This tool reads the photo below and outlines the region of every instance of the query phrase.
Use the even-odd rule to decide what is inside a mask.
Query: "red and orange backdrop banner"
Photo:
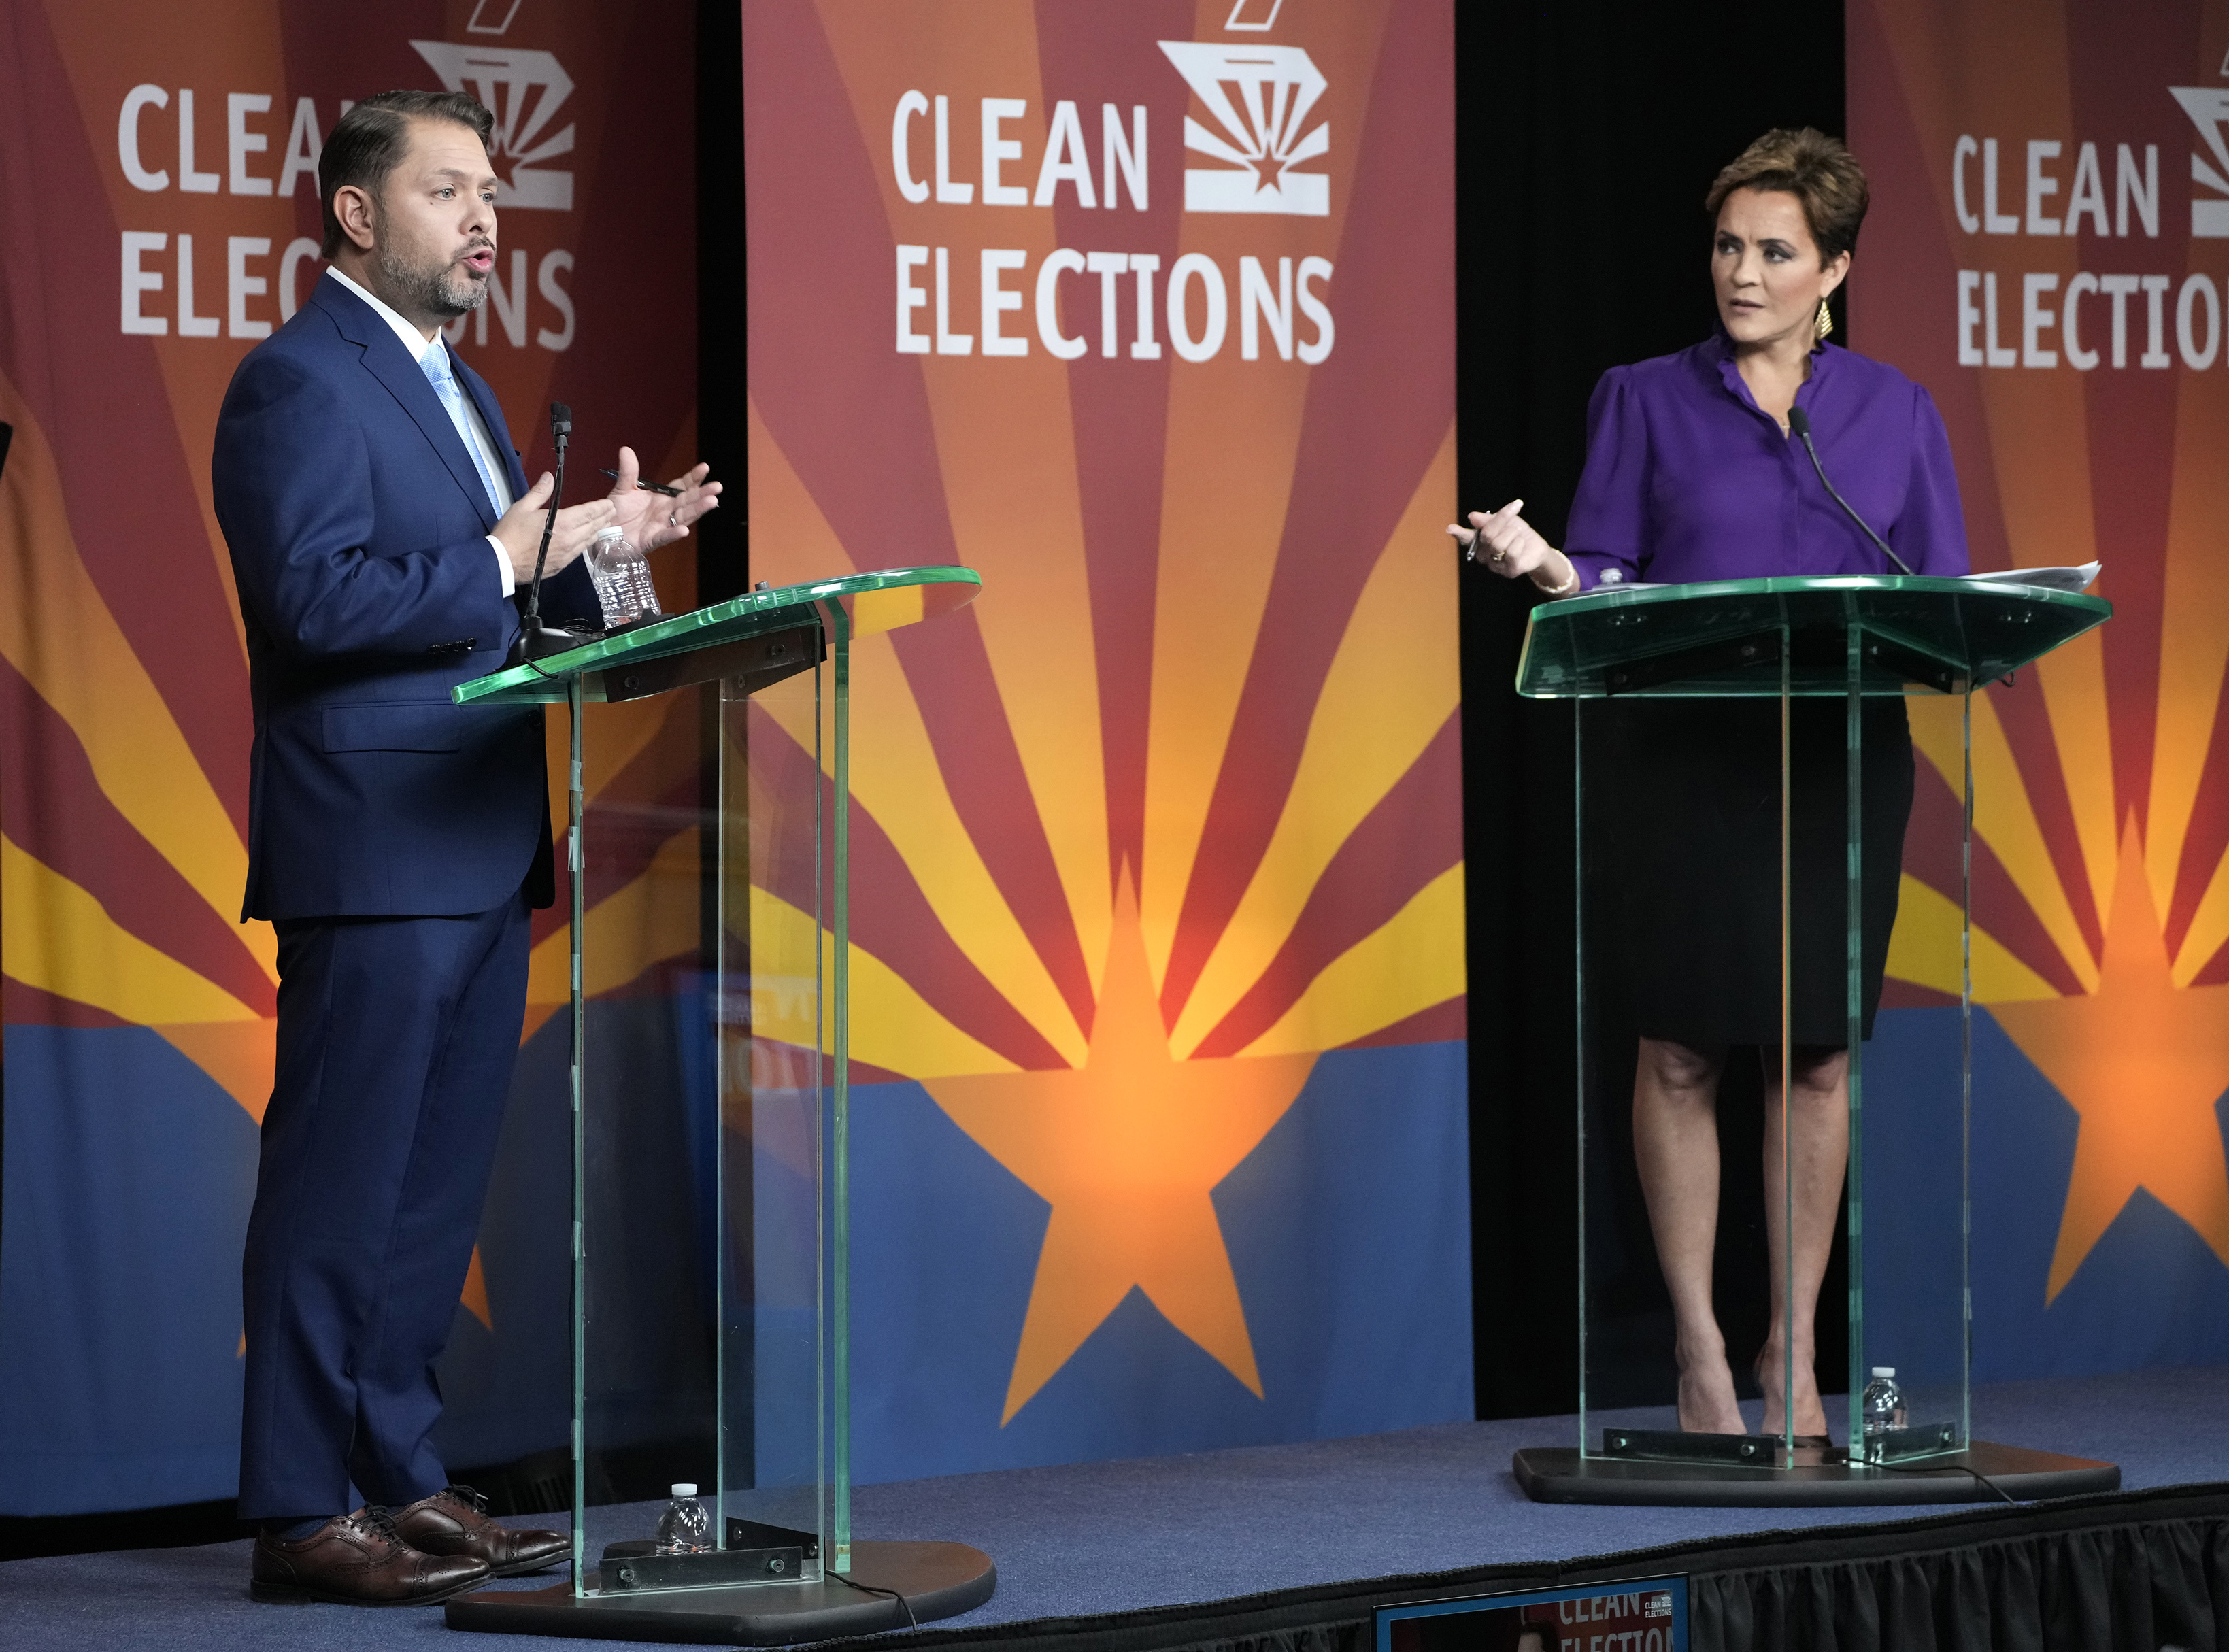
[[[504,193],[494,297],[453,337],[495,389],[530,470],[547,462],[546,402],[572,402],[583,453],[630,443],[666,474],[693,448],[695,268],[691,244],[691,11],[678,1],[560,5],[553,0],[429,0],[364,10],[270,0],[170,5],[140,0],[10,0],[0,9],[0,419],[15,427],[0,495],[0,1005],[5,1021],[5,1228],[0,1251],[0,1513],[37,1514],[194,1501],[232,1494],[238,1428],[239,1257],[272,1064],[275,947],[267,924],[241,924],[250,717],[242,633],[209,498],[209,452],[222,392],[242,355],[292,315],[318,275],[318,153],[349,100],[398,86],[471,90],[495,112]],[[562,1443],[562,1398],[521,1436],[491,1374],[562,1358],[563,1298],[550,1302],[524,1234],[536,1201],[511,1194],[531,1154],[511,1141],[445,1370],[460,1463]],[[539,923],[534,1032],[563,997],[562,904]],[[694,786],[694,725],[678,741],[646,736],[627,784],[657,790],[659,753]],[[687,602],[689,567],[660,568],[669,607]],[[664,949],[695,955],[694,902]]]
[[[1895,363],[1930,388],[1950,427],[1977,570],[2100,561],[2114,620],[1975,703],[1975,1352],[1976,1377],[2098,1372],[2229,1359],[2229,1186],[2222,1101],[2229,1085],[2229,719],[2221,716],[2229,657],[2229,7],[2216,0],[1853,0],[1848,15],[1850,136],[1875,191],[1851,287],[1855,347]],[[1913,702],[1924,810],[1955,810],[1960,760],[1955,705]],[[1924,961],[1951,956],[1900,930],[1890,971],[1907,976],[1907,1002],[1957,986]],[[1957,897],[1930,869],[1906,868],[1905,923]]]
[[[1361,1431],[1470,1416],[1459,728],[1453,561],[1442,530],[1455,504],[1451,8],[1442,0],[744,0],[753,576],[780,582],[896,564],[960,562],[982,572],[983,595],[960,615],[862,643],[854,668],[853,1049],[855,1090],[854,1455],[860,1479]]]

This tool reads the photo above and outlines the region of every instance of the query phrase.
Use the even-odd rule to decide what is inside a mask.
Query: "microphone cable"
[[[1838,491],[1827,475],[1814,441],[1808,413],[1802,407],[1790,407],[1789,426],[1802,443],[1828,493],[1848,517],[1902,574],[1911,576],[1914,572],[1880,535],[1872,528]]]

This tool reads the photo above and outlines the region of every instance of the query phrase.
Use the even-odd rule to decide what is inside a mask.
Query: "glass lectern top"
[[[621,633],[585,641],[581,646],[459,685],[452,693],[457,703],[470,704],[556,703],[568,698],[567,680],[577,675],[586,679],[587,700],[602,699],[601,678],[609,671],[823,621],[853,640],[949,613],[972,601],[981,586],[979,574],[963,566],[932,566],[888,569],[755,592]]]
[[[1519,668],[1516,691],[1530,698],[1571,698],[1634,694],[1683,697],[1776,697],[1782,693],[1780,635],[1788,634],[1789,693],[1843,696],[1848,689],[1845,633],[1853,626],[1866,633],[1865,694],[1900,696],[1913,685],[1950,693],[1994,682],[2105,621],[2112,607],[2103,597],[2023,584],[1919,576],[1837,575],[1713,582],[1631,589],[1610,588],[1541,605],[1532,612]]]

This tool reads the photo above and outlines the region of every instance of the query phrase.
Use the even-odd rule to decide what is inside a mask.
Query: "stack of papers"
[[[2075,567],[2048,567],[1975,573],[1959,577],[1973,582],[2032,587],[2078,594],[2095,582],[2103,565],[2098,561]],[[1662,582],[1607,581],[1595,587],[1590,595],[1622,590],[1640,591],[1664,588]]]
[[[2085,590],[2097,578],[2103,564],[2094,561],[2078,567],[2037,568],[1971,574],[1962,577],[1976,582],[2029,586],[2078,594]]]

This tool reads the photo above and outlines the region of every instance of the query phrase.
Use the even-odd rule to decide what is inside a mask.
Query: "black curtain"
[[[1528,519],[1556,543],[1581,469],[1588,395],[1606,368],[1686,348],[1714,325],[1703,197],[1716,171],[1768,128],[1805,125],[1844,133],[1843,16],[1840,2],[1762,10],[1719,0],[1561,0],[1547,4],[1459,0],[1456,7],[1461,484],[1464,509],[1492,509],[1521,496]],[[1570,706],[1519,702],[1510,691],[1531,596],[1528,588],[1468,568],[1461,576],[1468,919],[1474,1304],[1478,1415],[1483,1417],[1563,1413],[1575,1409],[1577,1394]],[[1839,1369],[1832,1308],[1821,1316],[1821,1366]],[[1728,1192],[1752,1180],[1728,1164]]]
[[[696,90],[695,221],[697,261],[697,453],[723,485],[721,508],[702,520],[697,529],[698,602],[706,605],[729,599],[748,589],[747,352],[743,285],[747,241],[743,207],[743,135],[742,73],[742,8],[737,0],[697,0],[695,59]]]

